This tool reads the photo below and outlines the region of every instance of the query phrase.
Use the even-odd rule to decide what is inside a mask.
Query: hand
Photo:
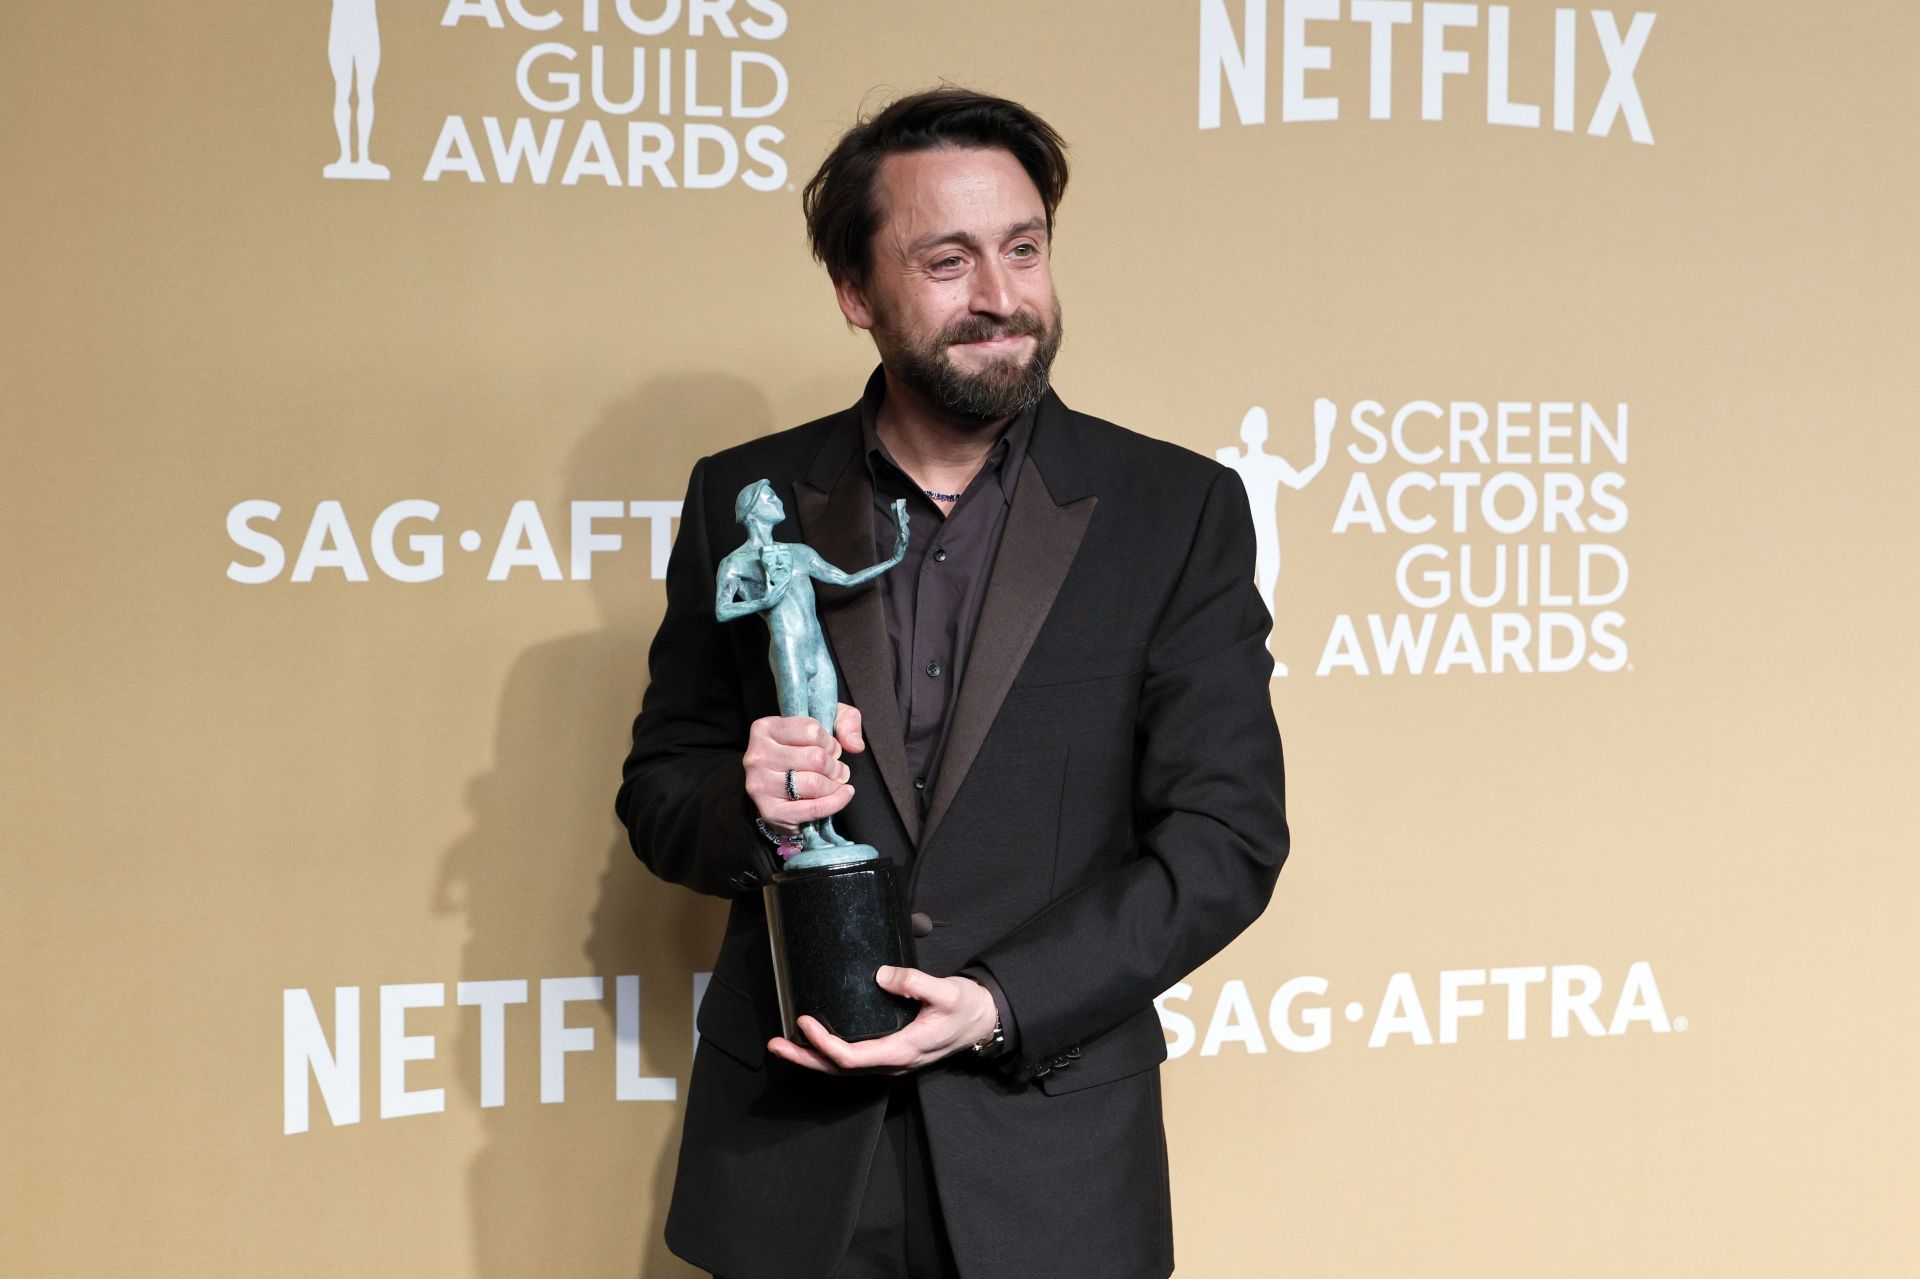
[[[789,831],[837,813],[849,803],[855,791],[848,783],[850,770],[840,757],[865,750],[859,710],[839,703],[836,720],[839,737],[830,737],[823,725],[809,716],[765,717],[751,724],[748,745],[742,759],[745,789],[762,819],[774,828]],[[797,801],[787,798],[786,775],[791,769]]]
[[[811,1046],[776,1037],[768,1041],[769,1052],[797,1066],[828,1074],[867,1073],[904,1074],[970,1047],[990,1034],[999,1016],[991,993],[981,984],[965,976],[937,978],[918,969],[883,966],[876,971],[875,983],[889,992],[919,1001],[923,1005],[912,1023],[893,1034],[852,1044],[834,1036],[812,1016],[799,1017],[799,1026]]]

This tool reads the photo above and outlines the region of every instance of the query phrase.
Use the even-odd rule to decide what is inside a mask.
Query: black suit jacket
[[[1268,615],[1253,584],[1254,536],[1241,480],[1211,460],[1068,409],[1050,392],[1040,406],[924,821],[908,775],[878,587],[822,594],[821,614],[842,678],[842,699],[861,707],[868,751],[848,758],[857,795],[835,824],[904,869],[910,906],[934,922],[917,944],[920,966],[940,976],[977,963],[998,980],[1018,1027],[1017,1051],[990,1063],[961,1054],[916,1075],[946,1226],[965,1275],[1165,1276],[1172,1269],[1172,1234],[1157,1066],[1167,1055],[1152,999],[1222,948],[1264,910],[1288,848],[1281,752],[1269,697]],[[774,537],[807,543],[849,571],[872,560],[872,513],[856,408],[704,458],[694,469],[667,575],[668,608],[650,653],[651,676],[616,806],[640,858],[661,878],[733,899],[730,920],[703,1003],[667,1242],[687,1260],[738,1279],[825,1279],[847,1245],[890,1084],[884,1077],[821,1077],[768,1056],[764,1044],[780,1029],[759,887],[775,868],[771,851],[753,829],[739,762],[751,720],[778,712],[762,624],[714,620],[715,564],[745,537],[732,518],[735,495],[752,480],[771,479],[789,515]]]

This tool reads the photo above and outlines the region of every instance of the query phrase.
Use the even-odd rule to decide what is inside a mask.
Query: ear
[[[836,299],[848,323],[863,330],[871,330],[874,322],[873,313],[863,289],[850,279],[834,281]]]

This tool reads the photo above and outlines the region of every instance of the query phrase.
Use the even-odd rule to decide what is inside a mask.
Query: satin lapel
[[[1083,538],[1097,499],[1089,495],[1064,505],[1056,505],[1030,454],[1025,460],[985,596],[955,708],[919,847],[930,843],[979,750],[1054,601]]]
[[[880,585],[876,582],[850,592],[824,586],[819,589],[819,614],[831,644],[843,686],[840,699],[861,709],[863,736],[911,843],[918,845],[919,810],[907,771],[903,732],[893,683],[892,654],[886,631]],[[874,561],[871,481],[856,457],[841,473],[827,494],[805,482],[794,485],[799,518],[806,542],[831,564],[850,572],[864,568]]]

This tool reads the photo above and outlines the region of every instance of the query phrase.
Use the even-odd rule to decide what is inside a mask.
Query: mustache
[[[983,315],[969,316],[955,322],[942,330],[939,340],[942,346],[984,341],[1001,337],[1026,336],[1042,337],[1046,331],[1046,325],[1039,315],[1022,310],[1004,319]]]

